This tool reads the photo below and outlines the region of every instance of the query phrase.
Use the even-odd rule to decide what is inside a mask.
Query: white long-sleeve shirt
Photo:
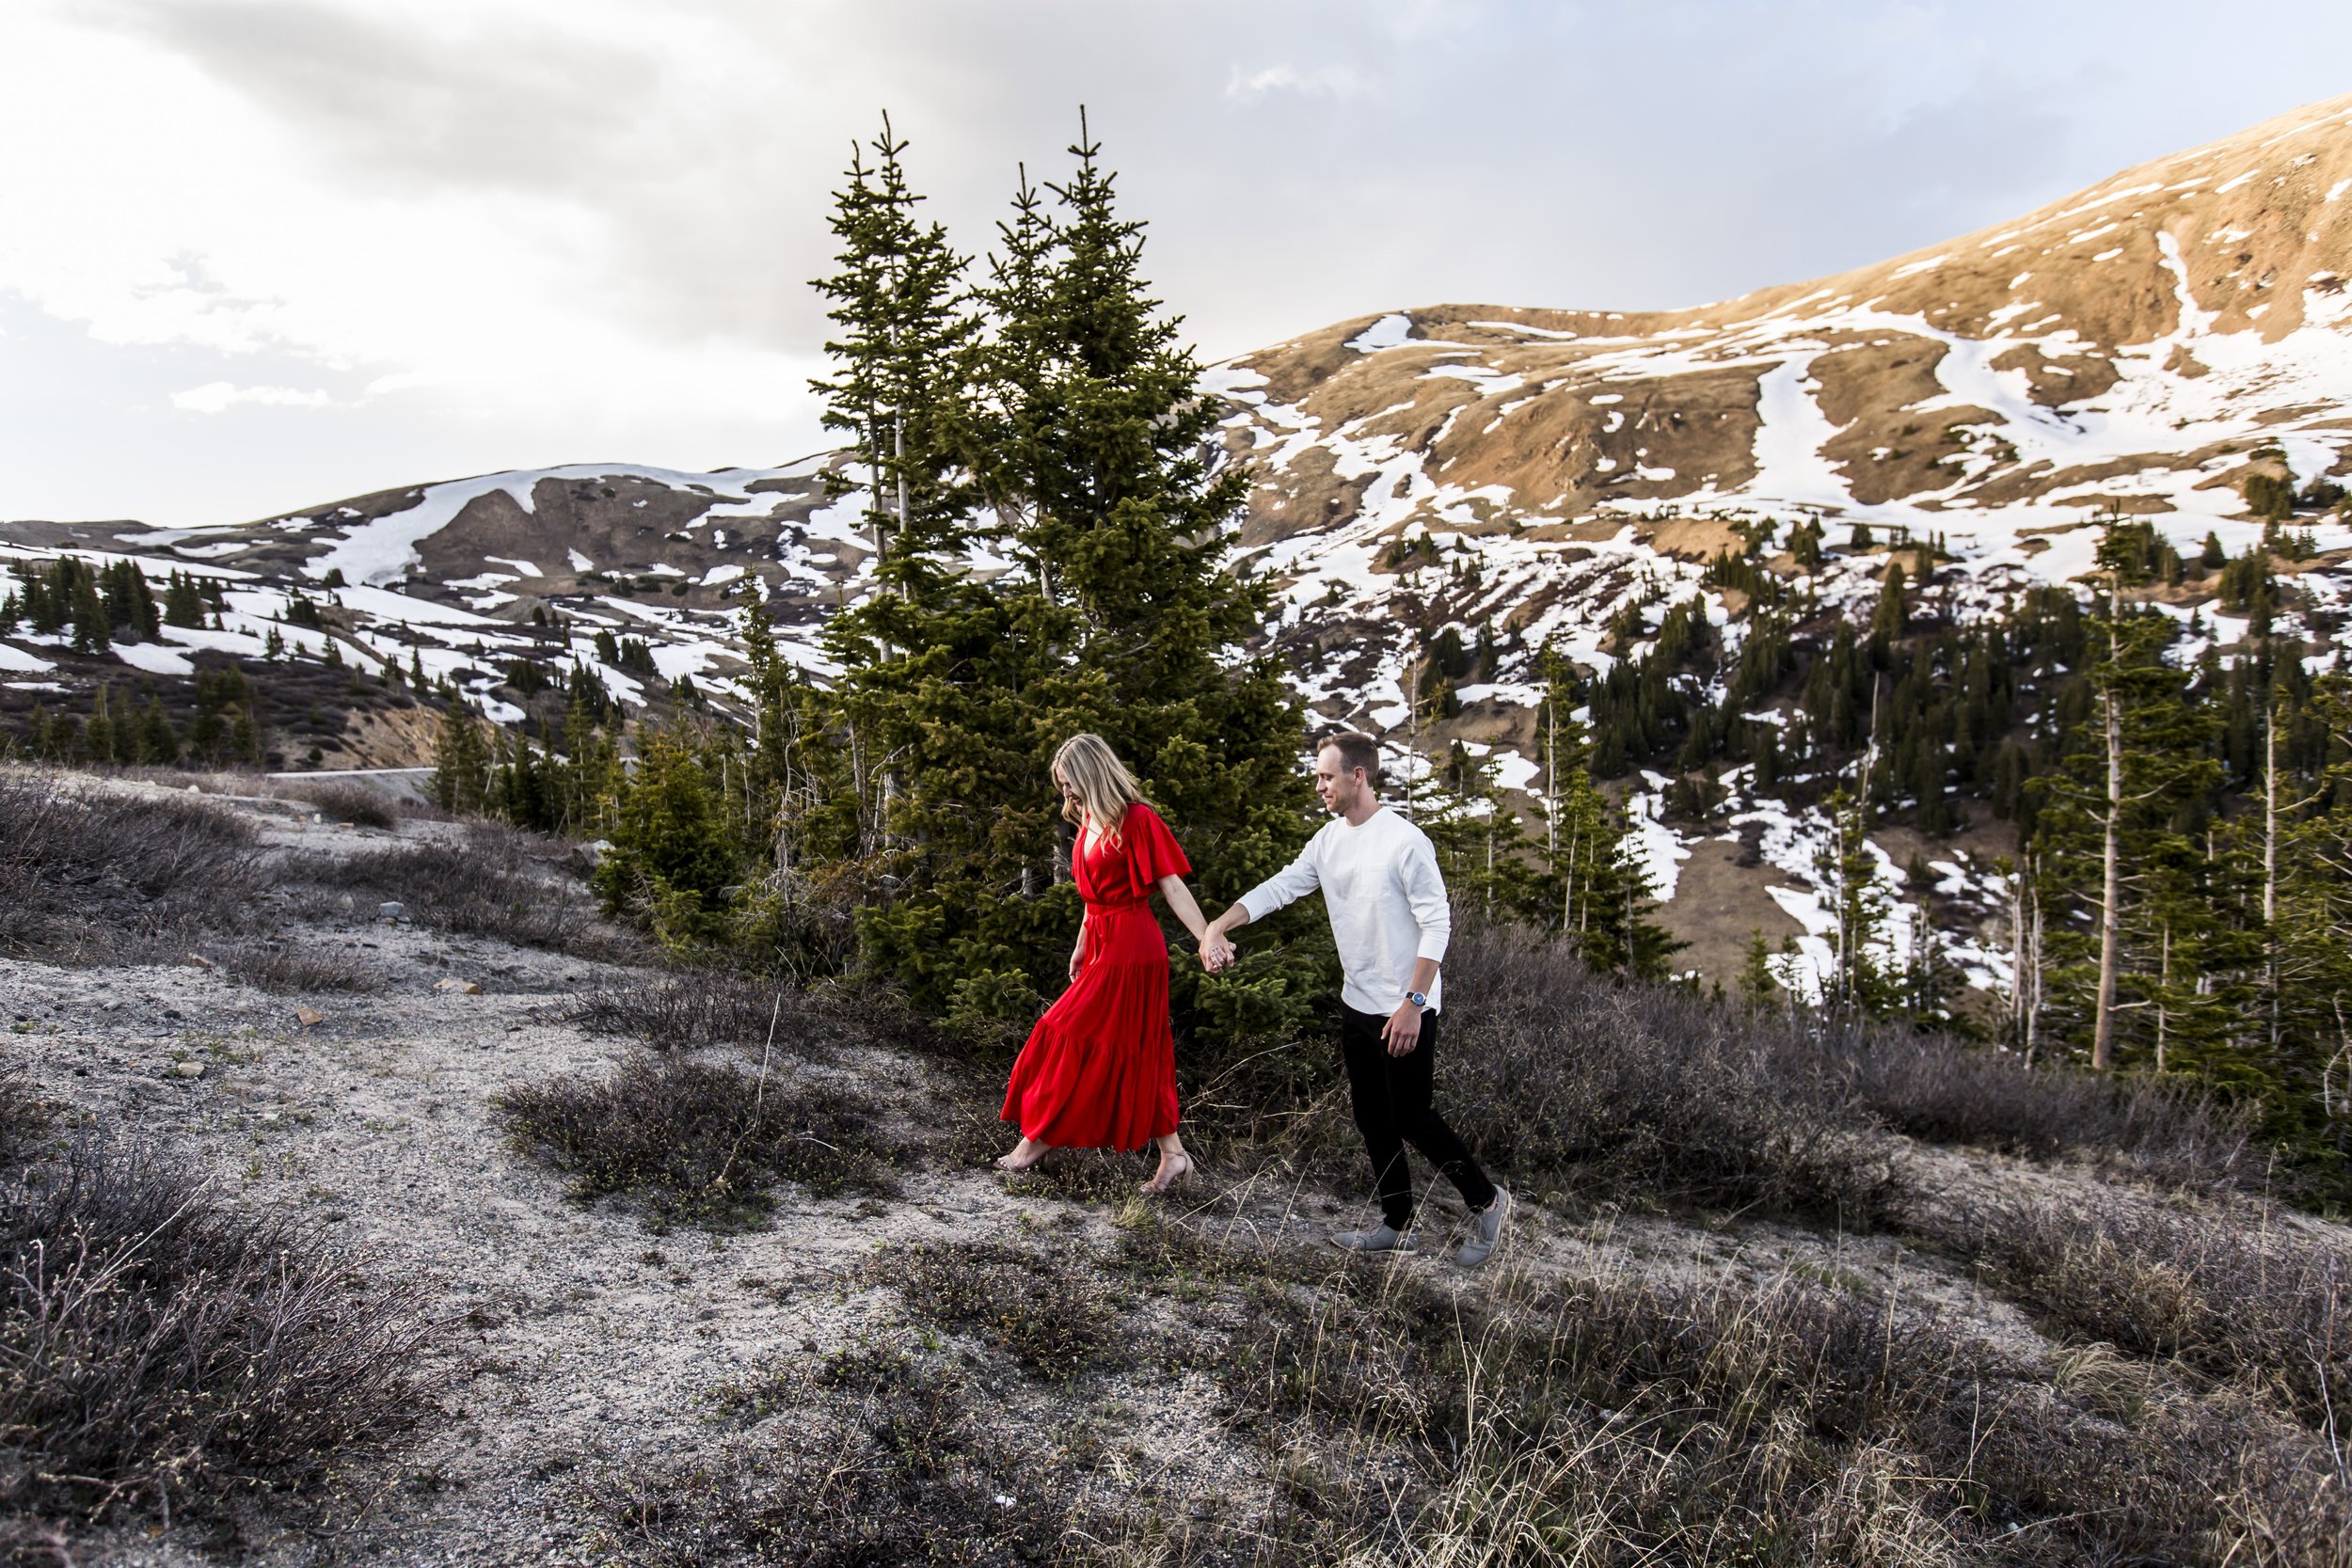
[[[1238,899],[1253,923],[1321,887],[1343,972],[1343,1002],[1359,1012],[1387,1015],[1405,1001],[1418,958],[1443,960],[1451,932],[1450,906],[1432,844],[1422,829],[1385,806],[1356,826],[1336,816],[1317,832],[1294,863]],[[1433,980],[1427,993],[1432,1011],[1440,1006],[1440,981]]]

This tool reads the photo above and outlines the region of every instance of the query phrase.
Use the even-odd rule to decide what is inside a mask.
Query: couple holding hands
[[[1414,1191],[1404,1150],[1409,1141],[1457,1188],[1473,1220],[1455,1259],[1466,1267],[1484,1263],[1496,1247],[1510,1203],[1433,1107],[1433,1060],[1440,1012],[1440,967],[1452,927],[1446,892],[1428,836],[1378,800],[1378,750],[1371,737],[1350,731],[1322,740],[1315,758],[1316,792],[1331,816],[1292,864],[1245,895],[1212,924],[1183,880],[1191,867],[1173,836],[1107,743],[1090,733],[1071,737],[1056,753],[1052,775],[1078,833],[1071,866],[1086,911],[1069,966],[1071,986],[1036,1024],[1013,1069],[1002,1117],[1021,1128],[1022,1141],[996,1164],[1007,1171],[1029,1168],[1055,1148],[1158,1148],[1158,1167],[1143,1190],[1163,1194],[1194,1171],[1180,1137],[1168,997],[1168,952],[1150,900],[1159,893],[1197,940],[1203,968],[1216,974],[1234,958],[1229,932],[1321,888],[1343,971],[1342,1044],[1355,1121],[1366,1144],[1381,1211],[1378,1224],[1332,1235],[1335,1244],[1356,1252],[1413,1251]]]

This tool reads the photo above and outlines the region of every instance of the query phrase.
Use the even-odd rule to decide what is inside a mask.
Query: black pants
[[[1409,1141],[1455,1186],[1471,1211],[1484,1210],[1497,1192],[1464,1144],[1433,1109],[1434,1054],[1440,1015],[1424,1011],[1415,1050],[1401,1057],[1391,1056],[1380,1034],[1387,1019],[1343,1006],[1342,1046],[1355,1121],[1365,1142],[1385,1222],[1401,1231],[1410,1224],[1414,1206],[1412,1180],[1403,1146]]]

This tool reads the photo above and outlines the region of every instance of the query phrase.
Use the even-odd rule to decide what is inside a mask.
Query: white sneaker
[[[1334,1244],[1343,1249],[1358,1252],[1387,1252],[1414,1253],[1418,1251],[1418,1241],[1410,1229],[1401,1232],[1384,1222],[1366,1229],[1332,1233],[1330,1239]]]
[[[1494,1197],[1485,1209],[1472,1215],[1472,1234],[1458,1249],[1454,1259],[1460,1267],[1472,1268],[1485,1263],[1496,1248],[1513,1200],[1507,1191],[1497,1186]]]

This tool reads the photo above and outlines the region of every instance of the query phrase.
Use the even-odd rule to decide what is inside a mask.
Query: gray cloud
[[[167,53],[236,96],[338,189],[381,196],[388,225],[405,203],[454,194],[534,215],[563,246],[567,307],[604,332],[725,353],[815,354],[826,325],[807,280],[829,267],[826,205],[850,147],[891,109],[918,183],[964,248],[984,249],[1024,160],[1034,176],[1057,178],[1086,103],[1133,214],[1151,221],[1148,271],[1211,356],[1237,353],[1352,314],[1442,300],[1626,308],[1687,305],[1868,262],[2017,214],[2112,172],[2341,89],[2329,65],[2352,46],[2352,15],[2334,0],[2279,0],[2265,26],[2297,48],[2232,55],[2200,47],[2210,13],[2183,0],[2110,0],[2055,8],[2036,0],[1660,0],[1635,7],[1508,0],[1224,0],[1104,5],[1097,0],[648,0],[641,10],[531,0],[390,8],[354,0],[60,0],[80,22]],[[598,426],[626,451],[628,388],[615,383]],[[217,367],[181,385],[314,383]],[[817,439],[811,410],[769,412],[790,431],[771,451]],[[548,413],[516,410],[511,425],[540,445]],[[466,417],[490,431],[506,416],[476,406]]]

